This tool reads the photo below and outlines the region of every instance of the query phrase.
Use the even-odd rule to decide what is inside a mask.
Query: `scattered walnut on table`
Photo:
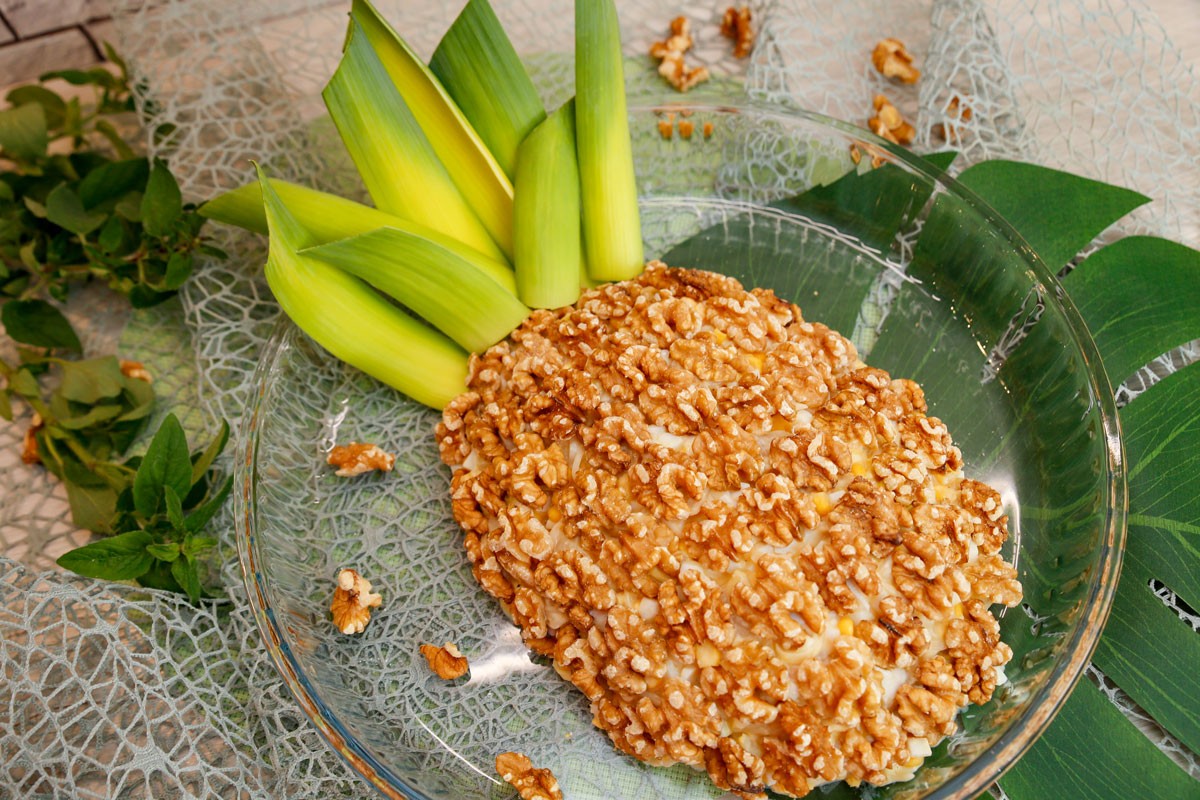
[[[120,372],[127,377],[141,380],[148,383],[152,383],[152,377],[148,370],[146,370],[142,362],[121,359],[119,363]]]
[[[455,644],[448,642],[440,647],[430,644],[421,644],[419,650],[426,660],[430,669],[441,678],[447,680],[454,680],[466,674],[469,668],[468,661]]]
[[[506,752],[498,755],[495,760],[495,769],[502,779],[514,787],[523,800],[563,800],[563,795],[556,779],[551,770],[543,768],[535,768],[529,758],[523,754],[515,752]]]
[[[875,115],[868,120],[868,127],[875,134],[893,143],[906,145],[911,143],[915,135],[915,130],[912,125],[905,121],[899,111],[888,99],[885,95],[877,94],[873,101]]]
[[[960,141],[965,129],[960,123],[969,122],[973,117],[973,110],[957,95],[953,95],[947,105],[944,113],[950,122],[936,124],[933,129],[934,133],[947,142],[954,143]]]
[[[363,632],[371,617],[371,608],[380,606],[382,602],[381,594],[373,593],[371,583],[359,575],[355,570],[347,568],[340,571],[337,576],[337,584],[331,605],[331,615],[335,626],[343,633],[349,635]]]
[[[919,70],[913,66],[913,59],[901,41],[894,38],[886,38],[877,43],[872,54],[872,62],[876,70],[886,77],[895,79],[906,84],[912,84],[917,82],[921,74]]]
[[[650,49],[650,55],[660,61],[658,71],[678,92],[685,92],[710,78],[709,70],[704,66],[688,67],[684,60],[684,54],[692,47],[693,41],[690,31],[690,22],[686,17],[680,16],[673,19],[670,25],[671,34],[666,40],[653,43]],[[670,137],[664,133],[664,138]]]
[[[721,33],[734,41],[734,57],[739,58],[745,58],[750,54],[753,48],[755,39],[755,33],[752,26],[752,15],[749,6],[734,7],[730,6],[724,13],[721,25]]]
[[[44,420],[40,414],[34,411],[29,428],[24,432],[21,457],[24,464],[33,465],[42,463],[36,435],[44,426]]]
[[[353,477],[372,471],[388,472],[394,468],[395,456],[372,444],[352,442],[347,445],[336,445],[327,456],[327,463],[338,468],[335,473],[338,477]]]

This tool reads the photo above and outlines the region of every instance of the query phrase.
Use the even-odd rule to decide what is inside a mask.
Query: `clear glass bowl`
[[[1026,591],[1025,604],[1003,615],[1001,630],[1016,654],[993,701],[961,714],[961,732],[936,749],[913,781],[872,792],[883,797],[968,798],[982,791],[1018,758],[1051,721],[1090,658],[1113,598],[1125,528],[1125,488],[1118,423],[1109,384],[1085,327],[1049,270],[997,215],[951,179],[862,131],[815,115],[766,107],[693,105],[683,117],[677,96],[630,110],[648,257],[733,274],[749,286],[767,286],[799,304],[807,317],[851,335],[866,362],[922,384],[932,413],[945,421],[965,457],[967,474],[1000,489],[1013,533],[1008,547]],[[569,799],[717,797],[706,777],[687,768],[656,769],[619,754],[591,723],[586,700],[544,663],[530,659],[498,605],[473,582],[448,499],[449,472],[439,461],[432,431],[438,415],[336,361],[285,321],[263,354],[241,467],[240,552],[249,594],[269,649],[289,687],[332,747],[386,796],[444,800],[513,796],[493,772],[495,754],[518,749],[555,772]],[[328,621],[334,574],[349,565],[373,581],[385,600],[363,635],[344,637]],[[347,480],[334,477],[323,457],[334,441],[371,441],[400,454],[394,474]],[[446,684],[428,672],[418,645],[454,641],[472,660],[470,681]],[[678,121],[693,123],[690,139],[679,134]],[[675,113],[670,139],[659,129]]]

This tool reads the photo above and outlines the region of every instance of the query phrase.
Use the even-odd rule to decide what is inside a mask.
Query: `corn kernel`
[[[864,461],[855,461],[851,467],[851,472],[856,476],[864,476],[868,474],[869,468],[869,464]]]
[[[780,415],[774,415],[772,419],[772,430],[780,432],[791,432],[793,427],[791,421]]]
[[[712,136],[714,129],[713,122],[705,122],[702,129],[704,138],[708,139]]]
[[[838,621],[838,629],[840,634],[844,636],[849,636],[853,634],[854,628],[853,620],[848,616],[841,616]]]
[[[823,492],[813,494],[814,506],[817,512],[822,515],[828,514],[833,505],[827,493]]]
[[[755,370],[761,371],[765,362],[765,353],[749,353],[746,357]]]
[[[714,330],[713,335],[714,339],[717,344],[722,344],[728,339],[728,335],[724,332],[719,330]]]
[[[658,130],[663,139],[671,139],[673,134],[673,127],[672,123],[666,120],[660,120],[657,125],[658,126]]]
[[[924,759],[918,756],[912,756],[902,764],[907,768],[917,768],[923,763]]]
[[[694,123],[687,120],[681,120],[678,124],[678,130],[681,137],[685,139],[690,139],[694,130]]]
[[[550,505],[546,514],[546,519],[552,523],[560,521],[562,518],[562,513],[560,509],[553,505]]]
[[[965,611],[963,603],[957,602],[952,606],[951,613],[954,617],[961,619],[965,617]]]
[[[703,642],[696,649],[696,665],[702,668],[711,667],[716,665],[721,661],[720,651],[712,644],[708,642]]]

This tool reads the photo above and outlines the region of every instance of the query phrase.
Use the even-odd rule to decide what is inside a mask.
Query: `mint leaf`
[[[149,532],[138,530],[100,540],[70,551],[59,558],[56,563],[63,568],[82,576],[110,580],[130,580],[138,578],[149,570],[154,560],[146,549],[154,540]]]
[[[203,529],[216,514],[227,499],[231,491],[233,479],[231,475],[223,484],[216,494],[185,518],[182,528],[191,533],[196,533]]]
[[[66,112],[66,104],[62,97],[56,93],[42,86],[34,84],[26,84],[13,89],[5,96],[10,105],[15,107],[35,103],[42,107],[46,126],[51,129],[61,126],[65,120]]]
[[[83,485],[71,481],[68,476],[63,476],[73,523],[80,528],[103,534],[112,533],[112,522],[116,512],[117,491],[106,485]]]
[[[66,400],[82,404],[93,405],[103,400],[119,397],[126,383],[125,376],[121,374],[118,360],[112,356],[72,362],[67,362],[62,365],[62,381],[58,393]]]
[[[102,225],[108,217],[103,213],[86,210],[78,195],[65,184],[60,184],[47,195],[45,207],[47,220],[64,229],[81,236],[88,234]]]
[[[197,603],[202,595],[197,563],[186,556],[171,563],[171,575],[183,589],[193,603]]]
[[[173,225],[182,213],[182,196],[177,182],[162,159],[156,159],[153,164],[141,203],[140,212],[145,233],[153,237],[162,237],[169,234]]]
[[[75,352],[82,352],[82,344],[64,315],[47,301],[35,299],[31,300],[13,300],[6,303],[0,311],[0,318],[9,337],[20,343],[40,347],[57,348]]]
[[[49,142],[45,112],[39,103],[27,103],[0,112],[0,150],[7,158],[30,161],[46,155]]]
[[[226,446],[230,431],[228,423],[222,419],[220,432],[203,452],[194,460],[192,470],[191,483],[195,484],[200,481]]]
[[[146,184],[150,170],[149,161],[143,157],[105,163],[90,172],[81,180],[79,187],[79,197],[85,208],[91,209],[102,203],[122,197],[128,192],[142,189]]]
[[[168,414],[153,439],[136,473],[133,484],[133,497],[136,511],[142,516],[148,518],[154,515],[161,506],[165,489],[169,487],[179,496],[186,494],[190,486],[191,463],[185,434],[175,414]]]

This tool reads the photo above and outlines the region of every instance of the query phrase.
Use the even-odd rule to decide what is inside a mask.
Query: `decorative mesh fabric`
[[[0,431],[0,797],[360,797],[367,788],[329,751],[281,682],[259,638],[234,552],[231,508],[215,524],[223,542],[219,572],[229,597],[197,609],[168,594],[77,578],[56,570],[54,558],[87,538],[70,526],[62,487],[16,458],[28,417],[20,417]],[[875,92],[885,92],[918,129],[917,150],[942,147],[931,132],[955,94],[977,111],[962,127],[960,166],[995,157],[1026,159],[1138,189],[1156,200],[1120,225],[1120,233],[1149,232],[1200,247],[1200,88],[1162,28],[1141,3],[1112,0],[1003,0],[985,5],[970,0],[772,0],[753,3],[760,43],[748,62],[735,62],[712,27],[723,8],[689,1],[677,9],[708,31],[692,58],[709,65],[724,91],[738,80],[752,96],[790,103],[863,124]],[[226,0],[114,0],[118,49],[127,55],[159,120],[180,126],[169,153],[188,199],[201,199],[246,181],[251,157],[278,176],[349,194],[361,192],[329,124],[320,122],[319,90],[335,65],[347,3],[295,0],[267,4]],[[260,277],[264,244],[214,225],[209,230],[230,258],[203,263],[176,302],[126,317],[92,291],[71,303],[89,348],[143,361],[154,371],[161,408],[180,411],[193,438],[214,430],[219,419],[241,422],[262,348],[278,312]],[[530,63],[544,97],[553,104],[570,94],[571,15],[534,0],[497,3],[499,14]],[[380,3],[422,55],[428,55],[456,10],[443,4]],[[897,36],[915,53],[924,77],[916,87],[894,87],[872,72],[868,57],[875,40]],[[626,40],[637,54],[665,33],[670,13],[648,0],[621,3]],[[1162,375],[1200,356],[1195,342],[1144,371],[1119,390],[1125,401]],[[1157,730],[1153,738],[1200,775],[1194,758]],[[1136,720],[1145,718],[1111,686],[1110,695]],[[648,69],[634,78],[635,88],[658,80]]]

